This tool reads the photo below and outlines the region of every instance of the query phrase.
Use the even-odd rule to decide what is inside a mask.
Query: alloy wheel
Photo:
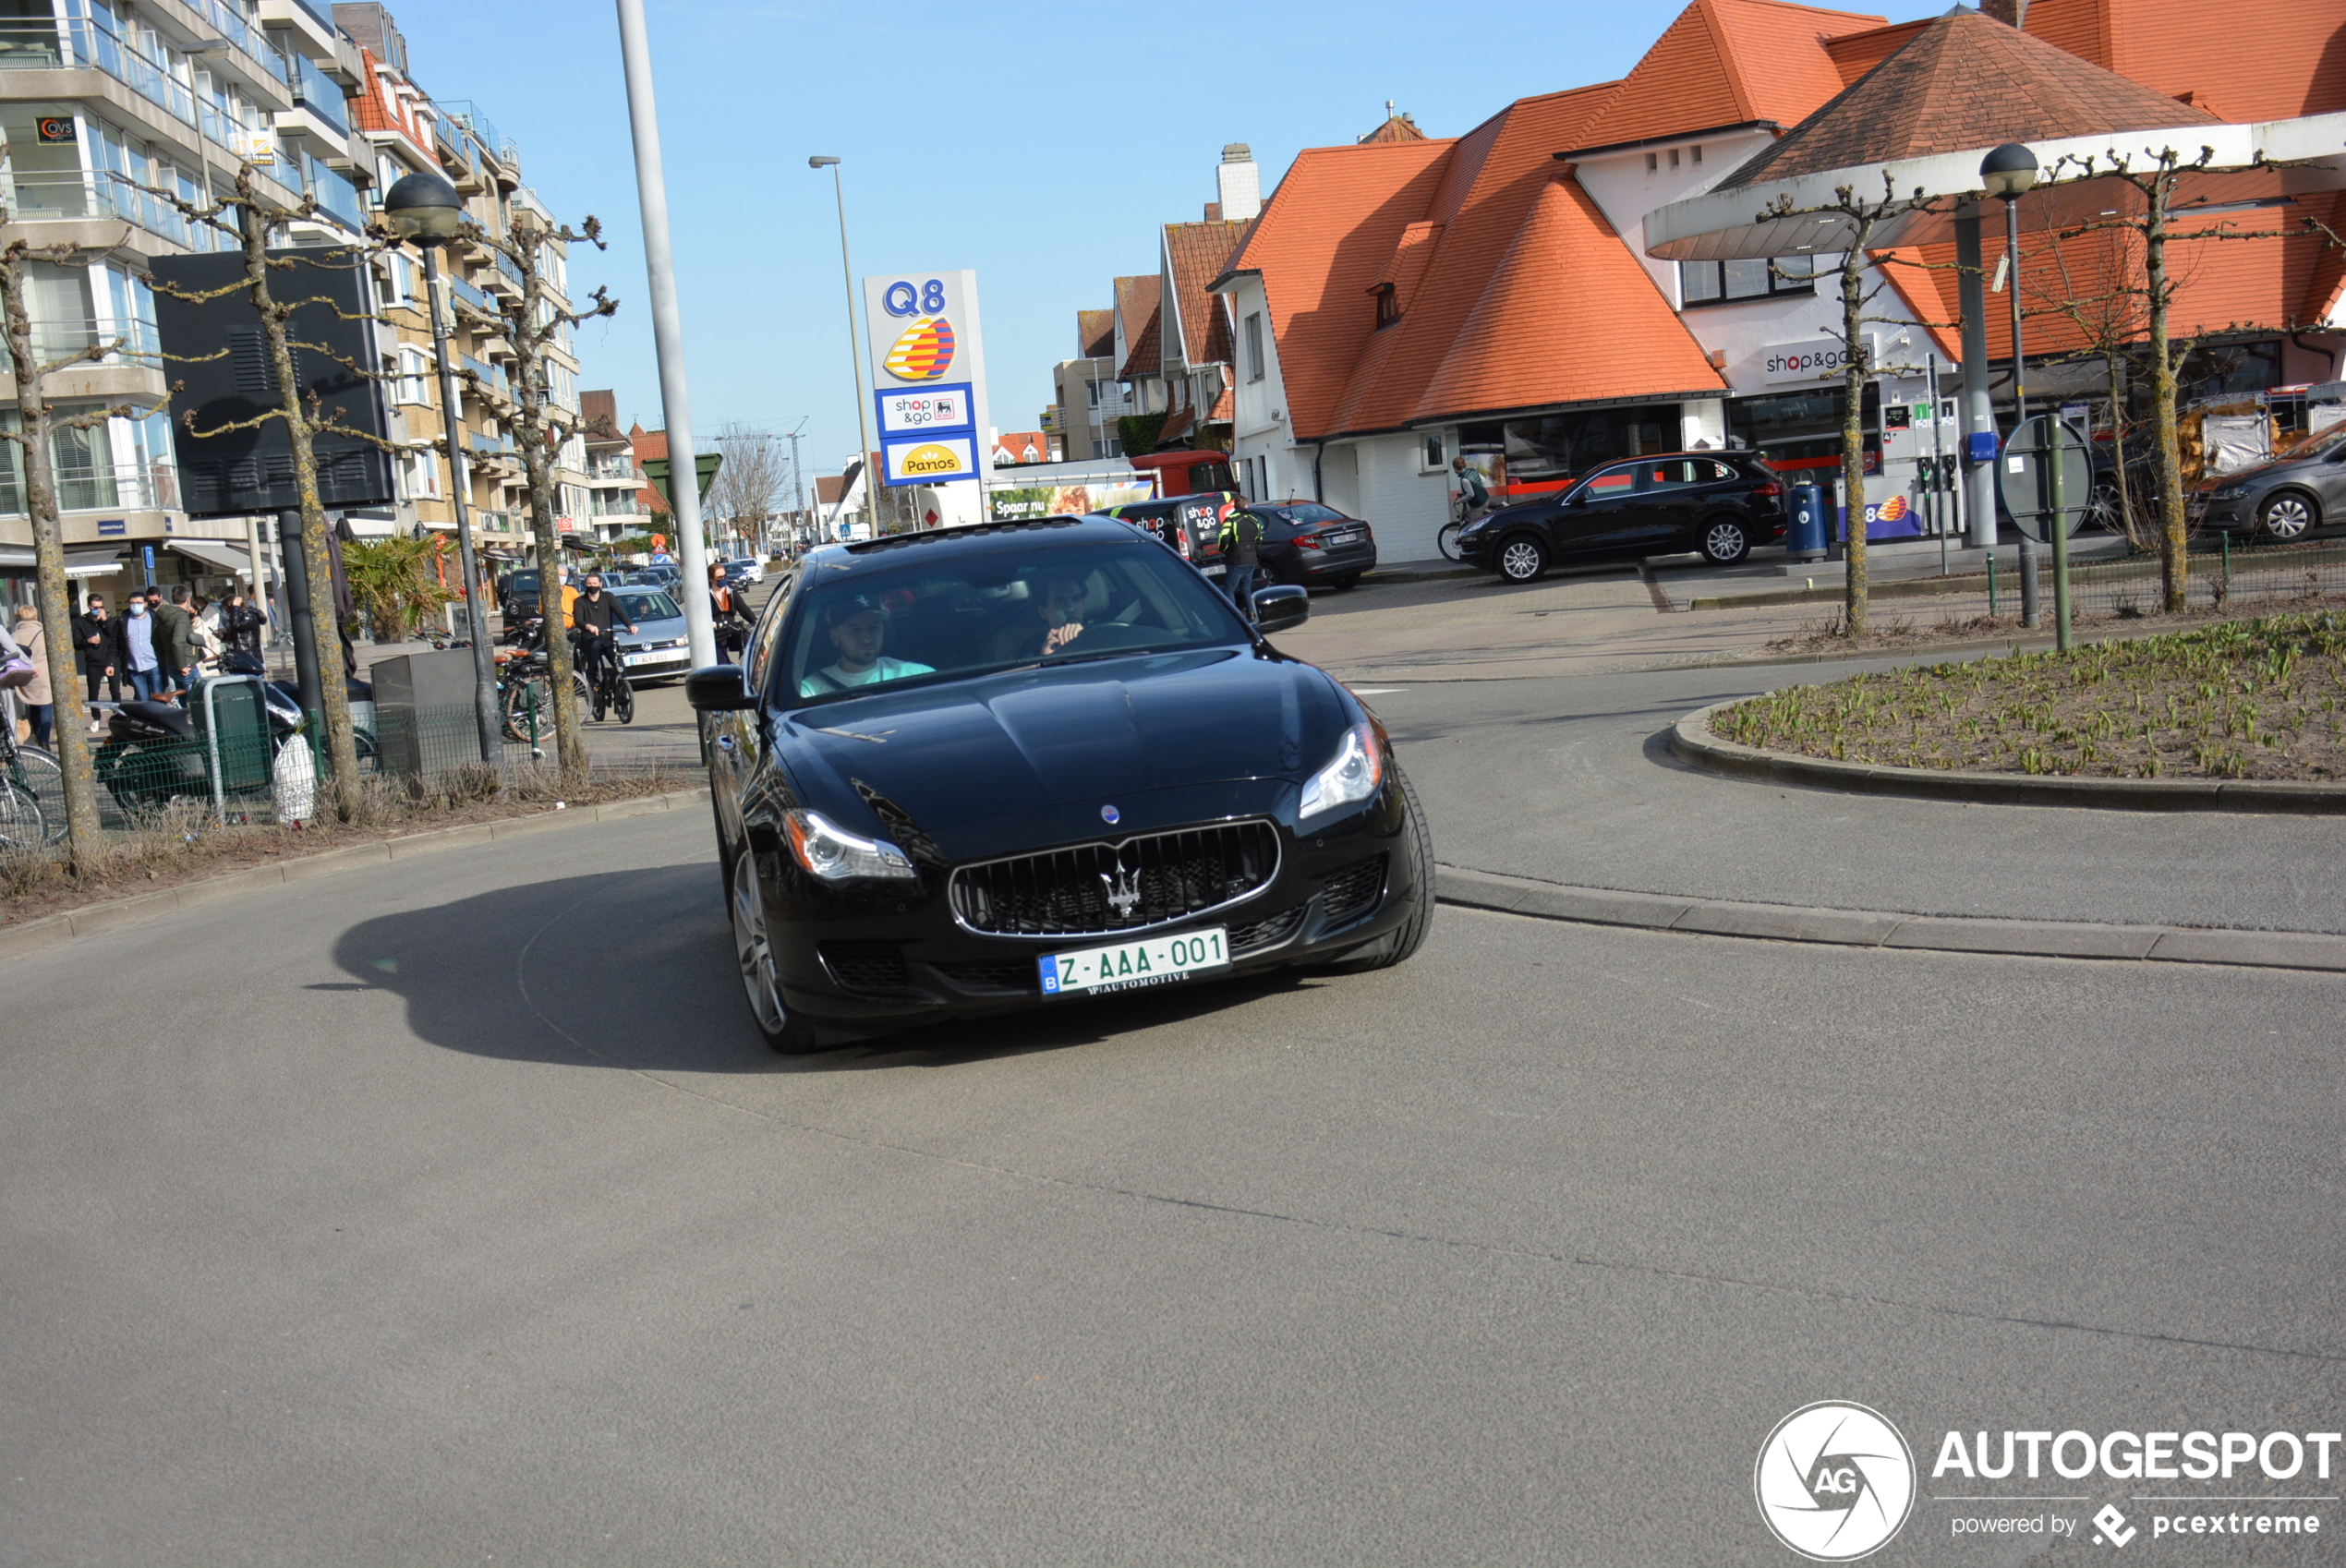
[[[768,930],[760,885],[757,877],[754,854],[745,850],[737,861],[732,882],[731,917],[737,955],[747,999],[759,1026],[770,1038],[782,1034],[789,1020],[780,997],[778,976]]]
[[[1514,582],[1530,582],[1540,575],[1544,564],[1542,551],[1537,544],[1528,538],[1518,538],[1507,543],[1500,552],[1499,564],[1502,575]]]
[[[1707,529],[1704,538],[1704,552],[1712,561],[1724,564],[1740,560],[1748,551],[1746,532],[1739,525],[1723,521]]]
[[[2292,493],[2285,493],[2273,499],[2264,507],[2262,519],[2265,531],[2273,538],[2283,540],[2294,539],[2304,535],[2313,525],[2311,508],[2304,498]]]

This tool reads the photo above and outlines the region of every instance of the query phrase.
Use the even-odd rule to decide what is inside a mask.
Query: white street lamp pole
[[[671,465],[671,502],[679,539],[690,658],[695,667],[713,666],[718,659],[707,590],[707,561],[702,531],[696,456],[692,433],[659,131],[642,0],[616,0],[642,217],[649,298]]]
[[[840,158],[816,154],[808,159],[810,168],[828,168],[833,172],[840,236],[843,281],[846,288],[852,369],[854,380],[859,437],[859,456],[864,463],[865,508],[868,528],[875,538],[878,533],[877,501],[877,476],[871,471],[873,448],[869,426],[869,409],[865,386],[863,352],[858,336],[854,283],[850,258]]]

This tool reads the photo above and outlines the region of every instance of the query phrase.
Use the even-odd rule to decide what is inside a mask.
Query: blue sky
[[[993,418],[1003,428],[1031,428],[1050,396],[1049,366],[1074,354],[1074,310],[1107,305],[1110,276],[1155,270],[1155,223],[1200,217],[1224,143],[1247,141],[1262,164],[1265,196],[1299,148],[1350,141],[1380,123],[1388,97],[1433,136],[1461,133],[1516,97],[1616,78],[1629,69],[1681,7],[1642,0],[1430,6],[1365,1],[1189,11],[1082,5],[795,4],[785,0],[648,0],[695,429],[704,439],[732,419],[785,431],[805,419],[807,470],[837,471],[857,440],[831,181],[805,166],[810,152],[842,156],[856,273],[970,267],[979,275]],[[581,333],[586,386],[615,388],[623,422],[661,423],[614,9],[602,0],[392,0],[417,81],[437,99],[471,100],[522,150],[524,176],[559,216],[602,218],[610,251],[573,259],[577,292],[608,283],[623,309]],[[1936,13],[1947,0],[1865,7],[1895,21]]]

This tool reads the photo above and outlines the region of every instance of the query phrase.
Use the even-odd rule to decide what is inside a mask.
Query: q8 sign
[[[975,274],[964,269],[866,277],[864,282],[868,343],[884,473],[889,484],[933,484],[980,477],[988,420]]]

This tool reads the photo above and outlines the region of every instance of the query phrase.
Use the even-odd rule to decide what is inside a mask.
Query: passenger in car
[[[991,662],[1009,662],[1022,658],[1046,657],[1075,643],[1085,630],[1081,620],[1089,599],[1089,588],[1077,578],[1062,576],[1047,580],[1040,597],[1033,601],[1034,620],[1014,620],[995,634],[988,650]]]
[[[839,657],[836,663],[807,676],[801,681],[799,695],[808,697],[934,672],[933,666],[886,657],[882,652],[889,620],[884,609],[869,596],[854,595],[839,601],[827,611],[828,636]]]

